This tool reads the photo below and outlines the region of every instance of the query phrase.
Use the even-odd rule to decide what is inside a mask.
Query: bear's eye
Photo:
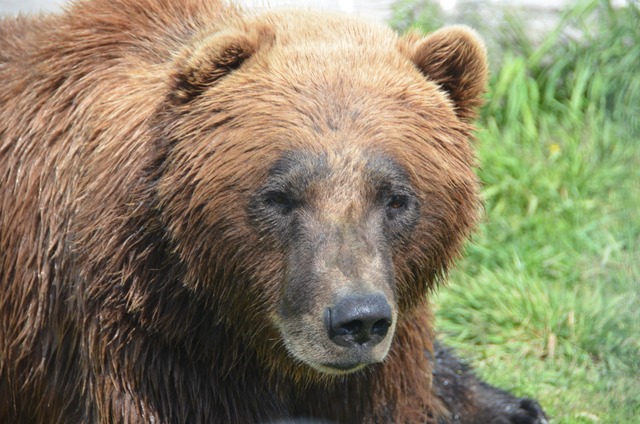
[[[272,191],[265,194],[265,203],[272,207],[278,208],[281,212],[286,213],[290,212],[294,206],[294,202],[291,196],[284,192],[280,191]]]
[[[408,200],[406,196],[402,195],[392,195],[389,199],[386,206],[387,215],[389,219],[395,219],[399,215],[405,210],[407,209],[408,204]]]
[[[403,196],[392,196],[387,206],[392,209],[400,209],[406,206],[406,198]]]

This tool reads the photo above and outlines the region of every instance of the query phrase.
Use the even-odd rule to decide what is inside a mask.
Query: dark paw
[[[509,417],[509,423],[514,424],[548,424],[546,415],[538,403],[538,402],[532,399],[524,398],[519,399],[518,409]]]

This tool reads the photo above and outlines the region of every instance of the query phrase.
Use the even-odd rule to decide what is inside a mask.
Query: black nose
[[[348,347],[367,344],[371,347],[384,339],[392,322],[392,313],[391,308],[385,297],[379,293],[375,295],[351,295],[339,299],[335,306],[325,310],[325,322],[329,336],[336,344]]]

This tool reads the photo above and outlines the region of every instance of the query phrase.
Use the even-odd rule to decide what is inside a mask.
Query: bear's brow
[[[317,155],[313,155],[301,152],[288,152],[275,162],[269,171],[269,177],[284,177],[305,174],[317,174],[319,171],[324,170],[328,171],[329,167],[326,155],[321,154]]]
[[[283,188],[293,185],[298,188],[302,188],[313,182],[322,179],[330,178],[339,169],[332,169],[326,153],[294,152],[288,152],[278,159],[269,170],[269,186]],[[364,167],[369,185],[379,191],[394,191],[406,194],[415,194],[406,170],[396,160],[383,153],[375,152],[367,155],[363,158],[365,165]]]

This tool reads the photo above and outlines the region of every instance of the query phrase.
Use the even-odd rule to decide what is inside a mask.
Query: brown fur
[[[448,413],[431,387],[432,321],[425,297],[446,272],[475,223],[478,207],[470,124],[486,83],[487,66],[483,46],[468,29],[446,29],[427,38],[398,38],[388,29],[348,18],[289,11],[249,17],[211,0],[80,0],[60,16],[0,21],[0,261],[0,422],[258,422],[290,417],[319,417],[345,422],[432,422]],[[277,325],[277,308],[287,267],[287,247],[248,225],[247,203],[268,176],[270,166],[288,151],[336,155],[332,184],[321,186],[317,206],[328,217],[365,216],[365,206],[350,188],[361,184],[358,158],[369,152],[382,152],[404,167],[422,205],[412,238],[391,246],[395,281],[395,334],[385,361],[354,374],[330,377],[299,362],[286,350]],[[339,165],[349,157],[354,168]],[[341,205],[351,204],[351,216]]]

